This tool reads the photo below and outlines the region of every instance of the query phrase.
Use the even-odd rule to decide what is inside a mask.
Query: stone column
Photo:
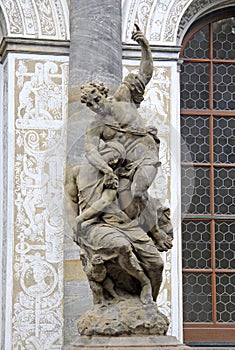
[[[84,138],[87,125],[93,116],[93,113],[79,102],[80,98],[80,86],[85,83],[90,81],[103,82],[109,87],[111,93],[115,90],[120,83],[122,78],[122,55],[121,32],[121,0],[104,0],[100,1],[92,0],[71,0],[70,4],[70,31],[71,35],[70,52],[69,105],[68,133],[67,156],[68,166],[86,161],[84,155]],[[76,322],[79,317],[91,307],[92,301],[90,290],[79,259],[79,248],[72,242],[72,233],[69,225],[67,223],[65,237],[65,343],[70,344],[71,337],[77,335],[77,329]]]
[[[110,88],[110,92],[113,92],[120,83],[122,78],[122,54],[121,31],[121,0],[109,0],[99,1],[93,0],[89,1],[83,0],[71,0],[70,15],[71,40],[70,51],[69,96],[68,150],[68,163],[76,163],[84,159],[84,135],[89,118],[92,114],[79,103],[80,86],[85,83],[90,81],[103,82]]]
[[[71,0],[70,17],[71,38],[70,61],[70,87],[75,87],[85,82],[93,80],[114,86],[120,83],[122,75],[122,67],[121,62],[122,58],[121,35],[121,0],[105,0],[101,1],[91,0],[90,1],[84,0]]]

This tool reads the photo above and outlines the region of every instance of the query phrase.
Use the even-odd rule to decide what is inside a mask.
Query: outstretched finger
[[[141,31],[141,30],[138,24],[136,23],[134,23],[134,25],[136,29],[136,31]]]

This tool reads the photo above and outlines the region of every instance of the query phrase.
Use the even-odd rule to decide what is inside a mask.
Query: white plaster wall
[[[13,284],[13,276],[12,272],[13,268],[12,264],[13,260],[14,231],[14,207],[12,201],[12,196],[14,189],[14,156],[15,152],[14,127],[14,103],[12,103],[14,100],[14,67],[13,62],[9,57],[7,61],[8,76],[3,78],[8,80],[8,84],[7,96],[5,96],[8,108],[7,109],[7,115],[3,115],[7,120],[7,147],[5,150],[4,154],[7,159],[7,174],[3,175],[7,177],[7,210],[4,214],[7,220],[5,236],[6,245],[3,254],[5,254],[6,266],[6,305],[4,305],[6,309],[5,314],[5,328],[7,331],[5,334],[5,349],[11,349],[12,325],[12,306]]]
[[[172,250],[171,275],[171,292],[172,314],[172,335],[176,336],[181,341],[183,341],[183,324],[182,301],[182,263],[181,232],[181,166],[180,168],[181,161],[180,157],[181,149],[180,114],[180,79],[177,62],[175,62],[172,67],[171,94],[171,104],[170,127],[170,140],[171,166],[170,185],[171,191],[170,206],[172,213],[172,222],[174,229],[174,246]]]
[[[3,216],[3,128],[1,128],[0,131],[0,218],[4,217]],[[3,223],[1,218],[0,223],[0,282],[1,280],[0,289],[0,310],[2,310],[2,298],[3,294],[2,287],[2,282],[3,278],[2,273],[2,252],[3,232]],[[3,105],[3,73],[2,64],[0,64],[0,120],[2,124],[3,117],[3,113],[2,109]],[[0,319],[0,345],[2,342],[2,331],[1,333],[2,327],[2,316]]]

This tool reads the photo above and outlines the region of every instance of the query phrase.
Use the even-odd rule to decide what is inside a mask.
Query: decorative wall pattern
[[[128,13],[126,16],[126,23],[124,23],[123,34],[123,42],[131,42],[131,33],[133,29],[135,22],[139,23],[142,30],[143,30],[150,41],[151,42],[159,44],[168,44],[173,41],[172,35],[180,18],[183,14],[188,4],[193,0],[135,0],[127,1],[123,0],[123,7]]]
[[[179,24],[177,28],[177,38],[178,40],[182,38],[185,33],[194,20],[199,17],[201,13],[205,13],[206,11],[207,13],[210,8],[210,11],[214,10],[214,11],[220,8],[225,8],[226,6],[230,6],[235,5],[235,1],[233,0],[226,0],[222,1],[218,0],[194,0],[190,5],[184,13]]]
[[[0,0],[0,7],[4,14],[7,24],[8,36],[16,36],[36,38],[45,38],[65,40],[69,38],[68,17],[68,10],[67,1],[63,0]]]
[[[153,77],[146,89],[145,98],[141,105],[139,112],[141,116],[145,121],[147,125],[156,127],[158,130],[158,135],[160,139],[160,160],[162,164],[156,178],[149,191],[154,198],[158,198],[164,205],[169,206],[170,196],[170,177],[171,173],[170,152],[170,120],[171,106],[170,102],[171,90],[171,67],[167,66],[155,66]],[[164,261],[163,283],[157,300],[159,309],[171,319],[171,251],[167,253],[162,253],[162,257]],[[124,76],[130,72],[136,73],[138,70],[132,65],[129,66],[127,61],[124,70]],[[168,332],[172,332],[170,328]]]
[[[175,0],[170,7],[170,9],[168,12],[167,17],[164,24],[164,28],[163,35],[162,39],[164,42],[175,43],[177,31],[178,24],[186,9],[192,0]]]
[[[6,296],[6,290],[7,280],[6,276],[7,256],[7,240],[8,224],[7,220],[8,200],[8,185],[7,181],[8,177],[8,168],[7,157],[2,156],[2,167],[3,165],[2,174],[4,174],[1,181],[2,189],[2,239],[0,247],[1,251],[0,255],[2,260],[0,263],[2,269],[1,274],[1,289],[2,293],[1,308],[1,321],[4,325],[6,316],[4,308],[6,304],[7,297]],[[2,149],[3,155],[8,154],[8,122],[7,118],[8,114],[8,105],[7,101],[8,95],[8,62],[5,62],[3,69],[3,105],[2,110],[3,114],[2,125]],[[4,349],[4,334],[2,334],[2,340],[1,348]]]
[[[159,45],[177,45],[177,31],[178,33],[178,39],[184,30],[189,27],[189,22],[194,20],[199,17],[201,13],[205,13],[209,10],[215,10],[219,8],[231,5],[235,1],[227,0],[222,2],[218,0],[123,0],[123,10],[125,18],[123,22],[123,42],[129,43],[133,43],[131,40],[131,33],[134,27],[134,23],[137,22],[145,33],[151,43]]]
[[[13,283],[14,287],[13,302],[13,349],[38,350],[62,349],[63,312],[62,308],[63,290],[63,189],[66,137],[66,118],[68,86],[68,70],[67,57],[56,61],[41,57],[36,60],[34,55],[34,60],[28,58],[15,60],[15,72],[16,76],[15,85],[15,166],[15,227],[13,269]]]

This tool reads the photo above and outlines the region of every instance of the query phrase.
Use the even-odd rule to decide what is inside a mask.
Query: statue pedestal
[[[126,299],[117,303],[106,305],[99,304],[93,306],[93,308],[80,317],[77,324],[78,326],[78,331],[81,336],[87,336],[116,337],[125,336],[162,335],[166,335],[168,330],[169,322],[166,316],[159,311],[156,303],[144,305],[137,296],[130,299]]]
[[[115,337],[102,337],[94,336],[92,337],[82,336],[76,338],[72,343],[72,344],[64,347],[64,350],[79,350],[77,349],[89,350],[138,350],[136,349],[143,350],[190,350],[191,348],[179,342],[175,337],[171,336],[137,336]]]

